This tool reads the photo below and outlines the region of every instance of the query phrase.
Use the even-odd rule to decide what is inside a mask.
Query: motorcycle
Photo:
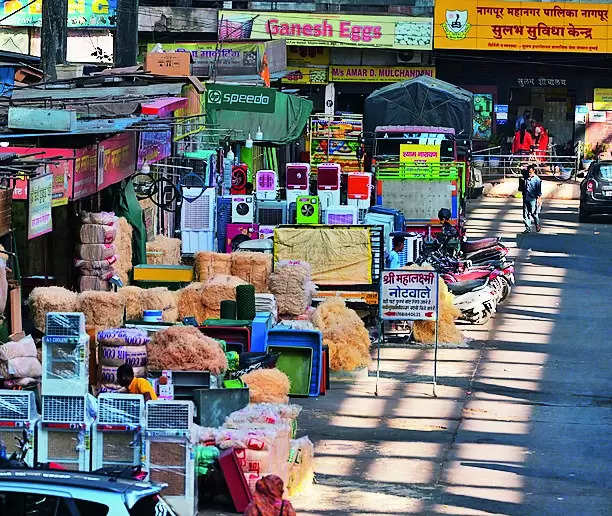
[[[497,293],[494,287],[490,283],[488,277],[482,279],[478,279],[449,283],[448,286],[449,291],[454,295],[453,303],[461,312],[460,320],[468,322],[472,324],[481,325],[486,323],[496,311],[497,303]]]
[[[496,291],[497,304],[503,302],[509,295],[514,284],[514,269],[513,264],[508,264],[501,267],[483,267],[473,268],[469,267],[460,272],[443,274],[442,276],[447,285],[451,283],[488,278],[491,285]]]

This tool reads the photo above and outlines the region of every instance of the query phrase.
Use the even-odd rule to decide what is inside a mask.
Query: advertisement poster
[[[30,179],[30,185],[28,199],[29,203],[28,218],[28,239],[32,239],[48,233],[52,231],[52,212],[51,208],[53,184],[53,174],[47,174]]]
[[[612,51],[612,37],[611,4],[583,3],[524,2],[495,0],[437,0],[435,4],[435,47],[439,49],[510,50],[561,52],[606,53]]]
[[[68,0],[68,15],[67,24],[68,28],[101,27],[114,27],[116,23],[115,16],[117,8],[117,0]],[[28,5],[28,0],[6,0],[0,3],[0,25],[9,26],[41,26],[42,16],[42,0],[38,0]]]
[[[593,110],[600,111],[612,111],[612,88],[594,88],[594,95]],[[611,29],[611,38],[612,36],[612,27]]]
[[[97,189],[96,178],[97,180],[97,148],[94,144],[87,147],[76,150],[75,170],[73,184],[72,199],[77,200],[96,193]]]
[[[136,133],[122,133],[102,141],[98,147],[98,179],[97,183],[99,191],[128,177],[135,172],[136,158]]]
[[[489,140],[492,135],[493,94],[480,93],[473,96],[474,113],[473,118],[473,138],[479,140]]]
[[[390,270],[382,271],[379,302],[381,320],[404,320],[409,321],[424,320],[433,321],[437,320],[438,304],[438,274],[429,270],[418,271]]]
[[[139,135],[139,142],[137,162],[137,170],[141,170],[145,163],[149,164],[157,162],[170,156],[171,154],[171,131],[156,131],[154,132],[141,132]]]
[[[312,67],[296,67],[288,66],[287,69],[289,73],[282,78],[282,84],[316,84],[323,85],[328,83],[328,67],[322,67],[318,68]]]
[[[285,39],[288,45],[304,46],[309,45],[317,46],[432,50],[432,33],[433,20],[429,18],[398,16],[376,16],[372,15],[284,12],[259,12],[226,10],[219,10],[218,35],[220,41]]]
[[[423,165],[431,163],[440,163],[440,145],[412,144],[400,144],[400,163]]]
[[[395,66],[379,66],[357,65],[352,66],[338,65],[330,66],[330,82],[396,82],[408,80],[419,76],[423,76],[435,77],[435,67],[417,67]]]
[[[208,83],[206,92],[207,106],[210,109],[217,109],[233,111],[240,111],[266,113],[273,113],[275,110],[276,90],[268,88],[215,84]]]

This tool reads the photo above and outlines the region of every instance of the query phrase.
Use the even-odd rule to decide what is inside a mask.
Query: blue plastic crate
[[[251,351],[258,352],[265,352],[267,348],[268,330],[273,326],[272,316],[270,312],[257,312],[255,317],[251,325]]]
[[[309,396],[318,396],[320,392],[321,377],[322,371],[322,335],[320,331],[316,330],[301,330],[286,328],[274,328],[268,331],[268,337],[266,350],[271,346],[304,346],[309,347],[313,350],[312,357],[312,369]]]
[[[217,197],[217,248],[219,253],[225,253],[226,251],[227,224],[231,223],[232,202],[230,197]]]

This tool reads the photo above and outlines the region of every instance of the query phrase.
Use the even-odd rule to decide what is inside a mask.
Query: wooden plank
[[[77,121],[77,117],[76,112],[67,110],[19,107],[10,107],[8,113],[8,127],[12,129],[21,129],[47,131],[69,132],[75,129]]]
[[[11,333],[14,334],[23,331],[22,326],[21,301],[21,290],[18,286],[18,288],[11,289],[9,293],[9,298],[11,318]]]

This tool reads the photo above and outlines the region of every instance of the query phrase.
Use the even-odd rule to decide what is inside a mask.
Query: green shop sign
[[[116,22],[115,18],[117,7],[117,0],[67,0],[68,7],[67,20],[67,27],[72,28],[97,27],[115,27]],[[20,26],[28,27],[41,26],[42,14],[42,0],[36,0],[31,3],[27,0],[0,0],[0,26]]]
[[[266,113],[273,113],[275,109],[276,90],[268,88],[213,84],[206,84],[207,109],[238,111],[255,112]]]

